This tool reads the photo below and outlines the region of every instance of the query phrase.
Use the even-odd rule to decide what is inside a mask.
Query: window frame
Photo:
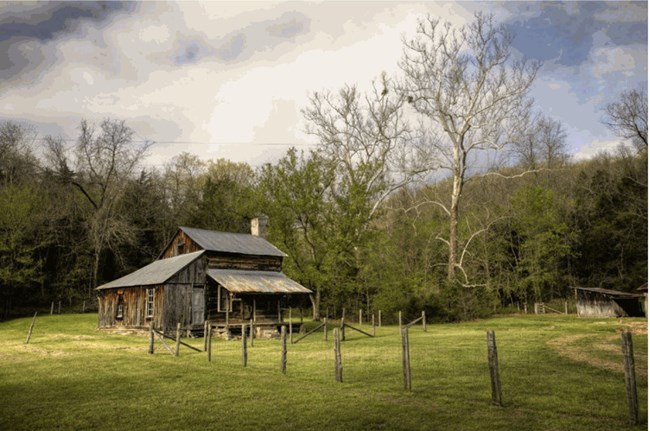
[[[115,318],[117,320],[123,320],[124,316],[124,301],[123,294],[118,294],[117,297],[116,311]]]
[[[154,317],[155,299],[155,288],[146,288],[145,293],[145,319],[151,319]]]

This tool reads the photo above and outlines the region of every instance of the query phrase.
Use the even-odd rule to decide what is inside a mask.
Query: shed
[[[578,316],[583,317],[643,317],[644,313],[640,299],[643,298],[643,294],[632,293],[602,288],[589,288],[579,287],[574,289],[576,290],[576,303]]]
[[[151,321],[158,330],[171,331],[180,322],[183,329],[189,332],[201,332],[206,321],[227,337],[244,323],[254,321],[258,334],[275,334],[284,323],[283,309],[294,303],[302,303],[312,292],[282,273],[282,262],[286,255],[262,237],[264,222],[256,219],[252,223],[253,232],[259,235],[221,232],[181,226],[156,261],[125,276],[98,287],[99,301],[99,328],[118,328],[145,329]]]

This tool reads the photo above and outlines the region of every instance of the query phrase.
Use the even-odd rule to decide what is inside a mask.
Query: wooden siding
[[[166,331],[174,331],[178,322],[180,322],[183,329],[192,329],[192,291],[194,287],[204,287],[206,279],[206,261],[205,257],[201,257],[185,268],[169,280],[165,285],[165,290],[163,312],[161,327]]]
[[[211,252],[207,252],[208,256],[208,268],[213,269],[234,269],[245,270],[268,271],[281,271],[282,265],[282,257],[266,256],[243,255]]]
[[[147,327],[150,319],[145,318],[146,298],[146,287],[134,287],[130,288],[108,289],[100,293],[98,316],[98,328],[124,328],[143,329]],[[154,325],[158,316],[158,321],[162,307],[162,287],[158,286],[154,291]],[[118,318],[117,313],[118,307],[119,296],[122,296],[123,306],[122,318]]]
[[[192,239],[188,237],[186,233],[181,230],[179,230],[166,248],[161,255],[161,258],[167,258],[202,250],[202,248],[192,240]],[[183,244],[182,245],[179,250],[179,244]]]
[[[192,313],[192,288],[197,287],[203,287],[206,279],[206,259],[202,256],[190,264],[169,280],[162,286],[150,286],[128,287],[103,290],[99,292],[100,298],[99,303],[98,324],[100,328],[122,328],[145,329],[148,325],[150,320],[145,318],[146,306],[146,288],[154,288],[154,308],[153,312],[154,326],[167,332],[174,331],[178,322],[182,324],[182,329],[192,329],[191,321]],[[118,298],[121,294],[123,302],[123,318],[117,319]]]

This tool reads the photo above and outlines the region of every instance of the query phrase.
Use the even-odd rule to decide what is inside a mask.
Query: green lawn
[[[207,355],[182,348],[180,357],[173,357],[157,342],[154,356],[147,353],[147,336],[112,334],[96,330],[96,315],[39,316],[29,345],[23,344],[31,319],[21,319],[0,323],[0,430],[100,429],[345,430],[606,430],[633,428],[627,425],[627,407],[619,332],[624,326],[633,327],[638,388],[643,424],[635,429],[647,429],[647,326],[644,319],[578,319],[572,316],[530,316],[502,317],[460,324],[429,325],[426,334],[416,325],[410,331],[413,391],[403,391],[400,338],[397,327],[377,328],[377,338],[369,338],[349,330],[342,348],[344,383],[334,382],[332,336],[325,342],[321,331],[289,347],[287,375],[279,373],[280,345],[278,340],[255,340],[255,346],[250,348],[248,368],[241,367],[241,341],[213,341],[213,362],[208,364]],[[502,408],[491,405],[485,330],[494,328],[498,345],[504,404]],[[202,339],[192,339],[190,343],[202,348]]]

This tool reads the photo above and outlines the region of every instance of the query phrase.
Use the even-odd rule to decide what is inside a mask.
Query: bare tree
[[[403,106],[406,99],[394,91],[388,78],[384,73],[378,81],[373,82],[371,91],[367,94],[363,94],[354,86],[347,86],[334,94],[328,91],[323,93],[314,93],[310,98],[310,106],[302,111],[307,123],[307,132],[319,138],[318,153],[336,166],[339,187],[360,192],[365,196],[367,207],[363,216],[366,221],[372,218],[381,204],[389,194],[412,181],[418,175],[431,168],[420,163],[422,158],[418,156],[416,147],[410,145],[413,139],[410,127],[404,119]]]
[[[528,131],[522,135],[520,139],[516,140],[512,146],[512,151],[516,160],[523,168],[533,171],[540,169],[553,169],[563,165],[568,159],[568,155],[566,151],[566,132],[561,122],[542,115],[537,115],[531,121],[531,125]]]
[[[13,184],[21,180],[34,178],[29,178],[34,172],[38,164],[32,153],[32,147],[36,134],[31,127],[12,122],[4,122],[0,124],[0,180],[4,186]]]
[[[127,219],[117,211],[117,205],[124,192],[124,183],[135,171],[151,144],[150,142],[134,143],[134,132],[122,121],[106,119],[98,127],[83,120],[80,127],[80,135],[74,149],[74,159],[72,168],[62,141],[58,139],[48,138],[48,157],[60,179],[78,188],[91,208],[85,222],[86,226],[86,236],[93,254],[92,288],[97,286],[100,261],[102,254],[105,250],[111,250],[119,257],[117,250],[120,245],[135,241],[136,235]]]
[[[507,31],[503,25],[497,25],[493,17],[477,13],[473,22],[460,28],[441,22],[430,16],[419,22],[416,37],[404,41],[404,51],[400,66],[405,76],[401,89],[416,112],[431,122],[433,127],[441,129],[445,138],[431,144],[439,154],[437,167],[451,171],[452,187],[448,202],[436,202],[449,217],[449,239],[445,241],[449,249],[447,269],[448,280],[453,280],[460,263],[458,227],[463,190],[471,170],[471,164],[479,160],[478,154],[486,154],[499,150],[512,141],[512,136],[520,136],[525,123],[520,120],[529,109],[532,102],[526,97],[540,65],[512,59],[511,46],[513,35]]]
[[[648,101],[646,92],[643,90],[633,90],[629,91],[624,91],[620,96],[617,102],[610,103],[605,109],[606,118],[602,122],[625,139],[631,139],[633,143],[638,151],[647,151],[648,127]]]

